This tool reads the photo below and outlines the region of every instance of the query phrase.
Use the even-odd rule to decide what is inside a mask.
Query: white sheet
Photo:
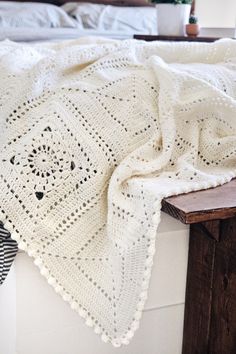
[[[78,3],[66,3],[62,8],[77,21],[82,24],[83,28],[106,31],[119,31],[132,34],[135,33],[140,32],[148,34],[157,34],[157,27],[156,8],[145,6],[138,7],[124,6],[126,7],[87,3]]]
[[[125,39],[132,38],[133,35],[117,31],[112,32],[108,31],[100,31],[85,29],[84,30],[68,28],[43,28],[39,30],[32,28],[33,29],[25,28],[18,29],[16,28],[4,28],[0,30],[0,41],[3,40],[8,39],[13,41],[22,42],[42,41],[76,39],[87,36],[97,36],[116,39]]]
[[[149,7],[121,7],[109,6],[98,4],[78,3],[68,3],[61,7],[48,4],[36,3],[25,3],[2,1],[0,4],[0,40],[8,39],[14,41],[24,41],[24,42],[72,39],[76,39],[82,36],[99,36],[116,39],[123,39],[132,38],[134,34],[155,34],[157,26],[156,23],[156,12],[155,8]]]
[[[9,27],[12,28],[20,28],[24,27],[31,28],[54,28],[63,27],[76,28],[81,27],[80,21],[76,21],[71,17],[61,8],[52,4],[16,2],[4,1],[0,1],[0,29]]]

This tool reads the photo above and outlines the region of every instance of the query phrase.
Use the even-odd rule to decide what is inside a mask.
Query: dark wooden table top
[[[233,179],[232,181],[221,186],[205,190],[180,195],[164,199],[162,203],[162,210],[168,214],[186,224],[190,224],[212,220],[224,219],[236,216],[236,179]]]
[[[133,38],[136,39],[148,41],[153,41],[157,40],[162,41],[179,41],[198,42],[213,42],[221,38],[219,37],[203,37],[199,36],[195,37],[185,36],[172,36],[154,35],[134,35]]]

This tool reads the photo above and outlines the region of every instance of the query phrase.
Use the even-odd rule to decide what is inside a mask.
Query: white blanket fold
[[[183,43],[171,44],[138,42],[130,40],[121,42],[85,39],[79,41],[39,46],[29,46],[5,42],[0,45],[0,125],[0,160],[1,220],[22,249],[34,258],[42,273],[56,290],[85,320],[103,340],[117,346],[128,344],[139,324],[147,293],[155,249],[156,232],[160,219],[160,208],[163,197],[216,186],[224,183],[236,176],[236,42],[225,40],[210,44],[191,44]]]

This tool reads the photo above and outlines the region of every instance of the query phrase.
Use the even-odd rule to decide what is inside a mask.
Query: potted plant
[[[150,0],[156,4],[157,12],[157,20],[158,34],[161,35],[177,36],[181,36],[185,35],[185,27],[188,22],[190,14],[192,0]]]
[[[196,16],[192,15],[189,18],[189,22],[186,26],[186,34],[189,36],[195,37],[199,34],[200,30],[200,28],[198,22],[198,18]]]

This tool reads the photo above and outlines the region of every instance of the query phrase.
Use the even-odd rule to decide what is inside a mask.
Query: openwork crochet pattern
[[[184,43],[170,44],[127,41],[84,40],[46,45],[22,45],[4,41],[0,47],[0,107],[1,111],[0,148],[0,160],[1,220],[22,249],[32,256],[50,285],[76,310],[103,340],[117,346],[128,344],[138,326],[146,299],[155,248],[156,231],[160,220],[161,199],[167,196],[212,187],[226,182],[235,177],[236,167],[236,43],[230,40],[220,41],[214,44],[190,44]]]

